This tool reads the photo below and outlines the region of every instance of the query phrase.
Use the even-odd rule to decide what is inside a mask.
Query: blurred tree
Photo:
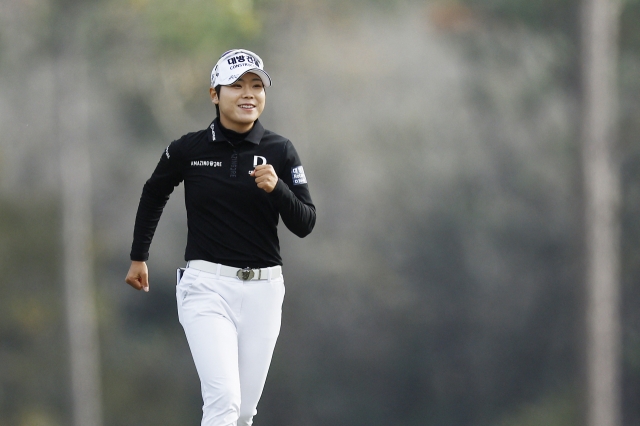
[[[584,0],[582,14],[583,59],[582,63],[583,83],[583,106],[582,129],[585,214],[586,289],[587,293],[586,313],[587,333],[586,357],[587,361],[587,378],[586,423],[591,426],[617,426],[622,424],[620,409],[620,350],[621,320],[619,307],[620,301],[620,170],[616,157],[618,138],[619,108],[618,85],[618,33],[621,4],[619,0]]]
[[[589,326],[589,367],[590,399],[586,404],[590,410],[589,424],[618,424],[616,395],[619,391],[616,386],[618,318],[617,310],[618,290],[617,272],[618,268],[618,220],[616,215],[619,192],[615,148],[618,101],[617,94],[618,30],[619,18],[623,3],[627,6],[622,23],[622,47],[638,52],[637,26],[638,2],[581,2],[576,0],[556,1],[497,1],[485,2],[468,0],[464,3],[507,20],[518,20],[537,29],[551,30],[565,35],[574,46],[583,45],[583,67],[580,71],[584,84],[581,89],[586,101],[582,133],[585,145],[584,164],[587,212],[586,216],[587,236],[589,307],[587,311]],[[577,74],[581,62],[571,61],[571,74]],[[588,13],[577,13],[583,4]],[[579,36],[584,37],[584,42],[580,44]],[[586,18],[579,22],[581,16]]]
[[[54,136],[57,140],[61,191],[63,275],[69,363],[71,387],[72,421],[75,426],[102,426],[103,422],[98,327],[95,293],[94,259],[92,249],[93,235],[91,197],[92,168],[89,153],[89,108],[90,96],[86,48],[86,28],[82,23],[84,16],[84,2],[59,0],[53,4],[51,65],[54,71],[56,92],[53,110]]]

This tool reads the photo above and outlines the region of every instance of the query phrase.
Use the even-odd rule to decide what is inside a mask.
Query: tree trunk
[[[586,372],[587,376],[587,408],[586,413],[588,426],[621,426],[620,379],[620,315],[619,311],[620,275],[620,257],[619,216],[620,188],[618,167],[614,154],[617,135],[618,99],[617,84],[618,40],[619,17],[621,6],[619,0],[584,0],[582,20],[583,55],[583,107],[582,126],[585,203],[586,282],[587,296],[586,317],[587,325]]]
[[[57,87],[56,105],[60,154],[60,166],[62,193],[62,220],[65,302],[69,343],[69,352],[74,426],[102,426],[101,388],[98,339],[93,274],[91,197],[91,169],[87,143],[88,139],[88,108],[89,90],[86,60],[82,53],[80,38],[75,32],[73,18],[62,19],[70,25],[58,30],[61,35],[60,48],[55,60]]]

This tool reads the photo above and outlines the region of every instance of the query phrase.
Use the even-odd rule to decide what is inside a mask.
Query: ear
[[[217,93],[214,88],[211,87],[210,90],[210,96],[212,100],[213,103],[217,105],[219,103],[219,99]]]

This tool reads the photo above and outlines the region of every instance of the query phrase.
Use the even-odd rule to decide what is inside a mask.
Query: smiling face
[[[214,88],[210,88],[211,101],[219,107],[220,119],[221,124],[226,128],[240,133],[244,133],[249,131],[264,109],[265,103],[265,91],[263,81],[255,73],[246,73],[233,83],[227,86],[220,86],[220,95],[217,94]]]

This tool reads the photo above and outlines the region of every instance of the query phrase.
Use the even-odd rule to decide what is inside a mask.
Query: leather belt
[[[236,277],[241,280],[245,281],[252,280],[257,280],[276,279],[282,277],[282,269],[280,265],[266,268],[250,269],[252,268],[238,268],[210,262],[202,260],[192,260],[187,262],[187,267],[225,277]]]

